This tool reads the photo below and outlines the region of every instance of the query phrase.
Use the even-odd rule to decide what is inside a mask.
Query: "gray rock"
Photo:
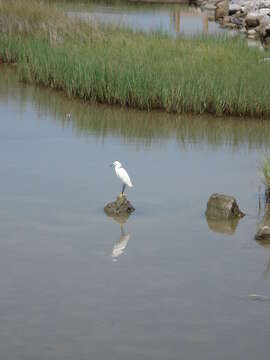
[[[241,19],[237,17],[231,17],[231,22],[236,25],[239,26],[243,26],[243,22],[242,19]]]
[[[240,210],[234,197],[221,194],[213,193],[215,194],[212,194],[207,203],[207,207],[205,215],[206,215],[207,219],[215,219],[219,220],[224,219],[229,219],[240,218],[244,216],[245,214],[241,211]]]
[[[108,203],[104,208],[105,213],[109,216],[122,216],[126,214],[131,214],[135,209],[132,205],[128,200],[126,196],[120,194],[116,199],[116,201]]]

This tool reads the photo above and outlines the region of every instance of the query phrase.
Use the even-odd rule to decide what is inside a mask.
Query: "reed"
[[[270,203],[270,157],[268,156],[266,156],[260,166],[260,173],[262,181],[265,186],[265,199],[266,203]]]
[[[0,57],[3,62],[16,63],[20,78],[24,81],[40,84],[64,91],[70,97],[75,96],[87,100],[133,107],[145,110],[160,109],[169,112],[242,116],[270,116],[270,93],[269,81],[270,75],[270,63],[261,61],[264,56],[260,51],[248,48],[244,40],[224,37],[187,37],[171,38],[160,32],[145,34],[115,27],[107,27],[70,18],[54,6],[38,0],[11,0],[7,2],[0,0]]]

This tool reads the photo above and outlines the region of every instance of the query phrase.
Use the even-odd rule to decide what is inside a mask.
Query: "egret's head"
[[[111,165],[111,166],[116,167],[120,167],[123,165],[118,161],[114,161]]]

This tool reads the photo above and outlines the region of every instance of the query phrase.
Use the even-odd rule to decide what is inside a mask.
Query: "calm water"
[[[54,92],[18,83],[13,72],[2,67],[0,71],[0,199],[0,317],[0,359],[62,359],[114,359],[176,360],[181,359],[269,359],[269,340],[270,302],[255,301],[248,298],[249,293],[270,296],[269,245],[263,247],[253,239],[258,219],[258,183],[257,166],[270,144],[270,122],[177,117],[159,113],[151,114],[86,104],[69,100]],[[103,214],[103,206],[117,196],[121,186],[108,164],[118,158],[127,168],[136,187],[128,190],[128,196],[137,211],[122,225]],[[208,224],[204,216],[207,198],[215,191],[235,195],[247,216],[237,224]]]
[[[111,1],[86,1],[80,0],[75,2],[73,1],[53,0],[57,3],[64,7],[71,16],[75,16],[87,20],[93,20],[101,23],[119,25],[128,27],[134,30],[153,31],[160,30],[172,35],[185,34],[194,35],[200,33],[205,33],[216,34],[225,32],[217,23],[208,20],[207,13],[203,13],[199,8],[191,7],[184,5],[166,4],[168,5],[154,4],[129,4]]]

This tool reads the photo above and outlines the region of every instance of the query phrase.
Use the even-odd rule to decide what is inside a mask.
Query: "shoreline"
[[[149,111],[160,110],[170,113],[201,115],[206,114],[217,116],[270,117],[270,91],[267,80],[270,75],[270,69],[261,52],[247,47],[244,40],[221,37],[171,38],[158,33],[149,34],[137,33],[115,27],[104,27],[76,20],[71,21],[63,12],[47,4],[23,0],[11,0],[8,4],[0,5],[0,14],[6,22],[2,21],[2,28],[0,28],[0,60],[5,63],[17,63],[17,71],[22,81],[38,84],[62,91],[69,97],[77,97],[83,100]],[[241,70],[249,66],[248,75]],[[17,9],[19,3],[22,8]]]
[[[128,2],[135,3],[146,3],[165,4],[163,5],[168,4],[189,4],[189,0],[128,0]]]

